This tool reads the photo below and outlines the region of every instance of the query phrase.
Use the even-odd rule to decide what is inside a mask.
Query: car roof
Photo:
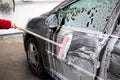
[[[53,13],[62,8],[63,8],[68,5],[77,1],[79,0],[65,0],[62,2],[51,11],[50,13]]]

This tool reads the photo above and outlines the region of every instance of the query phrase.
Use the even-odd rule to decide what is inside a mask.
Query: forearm
[[[0,19],[0,29],[7,29],[11,28],[12,23],[11,22],[10,20]]]

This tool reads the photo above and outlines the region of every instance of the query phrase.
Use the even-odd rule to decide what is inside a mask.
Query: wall
[[[19,26],[24,28],[26,25],[29,18],[32,18],[40,15],[51,10],[52,9],[62,1],[48,1],[50,2],[45,1],[41,1],[39,2],[33,2],[35,3],[31,2],[20,2],[16,3],[16,5],[15,12],[10,12],[12,13],[6,14],[0,13],[0,17],[6,19],[12,20],[14,22]],[[5,34],[15,33],[20,32],[18,30],[10,29],[8,30],[0,30],[0,35]]]

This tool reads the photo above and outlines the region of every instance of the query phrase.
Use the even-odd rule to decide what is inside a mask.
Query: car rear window
[[[81,28],[92,30],[98,31],[102,32],[105,27],[105,26],[108,21],[110,16],[113,11],[113,10],[117,4],[119,0],[80,0],[76,2],[69,6],[66,12],[67,13],[66,15],[65,22],[65,26]]]

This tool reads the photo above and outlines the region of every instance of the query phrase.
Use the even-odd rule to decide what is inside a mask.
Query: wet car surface
[[[116,79],[118,80],[120,79],[119,72],[120,68],[119,64],[119,54],[120,54],[119,50],[120,42],[119,44],[120,29],[120,25],[119,27],[120,21],[120,1],[118,0],[70,0],[66,0],[49,12],[42,15],[38,17],[34,18],[29,22],[28,23],[26,29],[27,29],[38,34],[58,43],[64,43],[63,45],[64,49],[61,49],[62,47],[57,46],[53,44],[38,38],[34,36],[27,33],[24,33],[24,44],[27,56],[27,60],[30,67],[33,72],[39,76],[44,75],[44,72],[46,72],[52,76],[55,80],[94,80],[98,79],[103,80],[112,80]]]

